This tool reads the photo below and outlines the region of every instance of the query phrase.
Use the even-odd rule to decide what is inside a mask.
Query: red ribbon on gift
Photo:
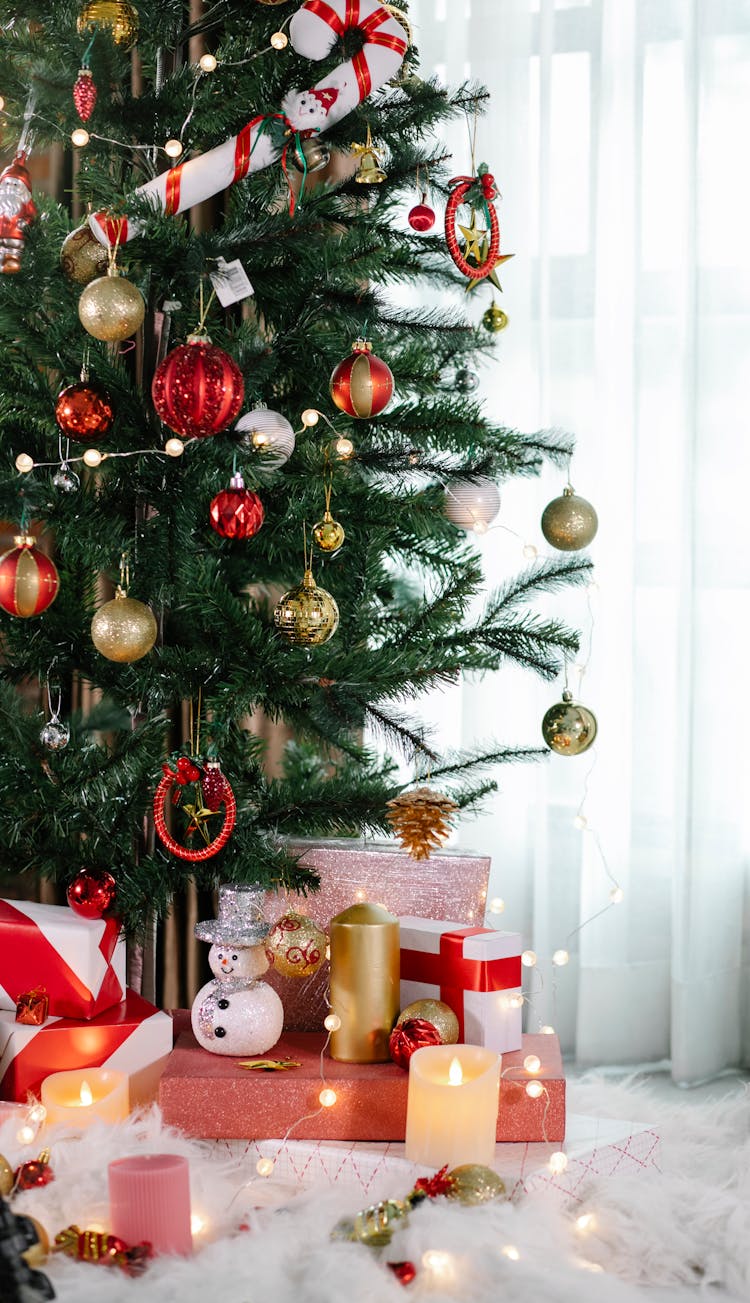
[[[120,922],[116,919],[103,920],[105,926],[98,946],[108,966],[99,992],[92,992],[81,978],[66,962],[36,922],[8,901],[0,901],[0,984],[7,990],[17,990],[21,978],[31,969],[39,987],[45,989],[50,998],[50,1007],[53,1013],[69,1013],[82,1018],[114,1005],[123,999],[124,991],[111,963],[120,932]]]
[[[464,940],[475,935],[491,935],[492,929],[477,927],[444,932],[440,937],[440,948],[437,954],[405,949],[401,949],[401,980],[424,983],[439,988],[439,998],[453,1009],[459,1021],[459,1042],[464,1038],[464,995],[466,991],[496,992],[521,986],[521,955],[489,960],[464,958]]]

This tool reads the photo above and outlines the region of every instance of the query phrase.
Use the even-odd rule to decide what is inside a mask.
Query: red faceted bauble
[[[69,906],[79,916],[90,919],[100,919],[110,911],[116,897],[116,882],[112,875],[105,870],[84,870],[79,872],[67,889],[67,898]]]
[[[38,1159],[28,1161],[21,1164],[14,1173],[14,1186],[21,1191],[45,1186],[54,1180],[54,1171],[44,1155]]]
[[[152,384],[152,396],[157,415],[174,432],[183,437],[207,437],[223,431],[238,415],[244,398],[244,382],[242,374],[235,360],[221,349],[213,345],[207,335],[194,335],[189,337],[187,344],[179,346],[167,355],[157,368]]]
[[[21,618],[27,618],[40,614],[48,608],[56,598],[59,585],[59,575],[53,562],[35,546],[35,539],[30,535],[20,534],[14,537],[15,546],[0,556],[0,607],[9,614]]]
[[[408,219],[409,223],[414,230],[421,233],[429,231],[434,226],[436,218],[434,210],[425,203],[421,203],[414,206],[410,211],[408,215]]]
[[[102,388],[87,381],[81,381],[66,387],[58,395],[55,406],[55,418],[63,433],[75,440],[89,440],[102,437],[108,433],[114,420],[114,411],[109,394]]]
[[[81,68],[72,91],[74,104],[79,117],[84,122],[89,120],[93,112],[97,98],[97,88],[90,69]]]
[[[210,519],[212,527],[222,537],[230,539],[248,539],[255,535],[263,525],[264,511],[260,497],[255,493],[245,488],[243,477],[239,474],[235,474],[230,481],[230,488],[222,491],[212,500],[210,507]]]
[[[394,383],[393,376],[388,365],[372,353],[372,344],[360,338],[353,346],[352,354],[334,368],[330,381],[331,397],[338,408],[349,415],[364,419],[376,416],[386,408],[393,394]]]
[[[396,1064],[404,1069],[408,1068],[410,1058],[416,1050],[425,1046],[439,1045],[443,1043],[440,1032],[435,1025],[424,1019],[409,1019],[395,1027],[391,1033],[389,1041],[389,1051],[392,1059]]]

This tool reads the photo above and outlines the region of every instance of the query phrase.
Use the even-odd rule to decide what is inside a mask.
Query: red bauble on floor
[[[100,919],[111,909],[116,897],[116,883],[114,877],[105,870],[87,870],[83,869],[67,888],[67,898],[69,906],[79,916],[89,919]]]
[[[87,381],[81,381],[66,387],[58,395],[55,406],[55,418],[61,430],[69,437],[76,440],[88,440],[102,437],[108,433],[114,420],[114,411],[109,394],[101,387]]]
[[[238,473],[232,476],[229,488],[220,492],[212,501],[210,507],[210,519],[212,527],[221,537],[231,539],[248,539],[254,536],[262,526],[264,518],[264,511],[261,499],[258,495],[245,487],[242,475]]]
[[[187,343],[171,351],[157,368],[152,385],[152,397],[157,414],[169,428],[182,437],[209,437],[222,431],[238,416],[244,397],[244,380],[238,365],[230,355],[212,344],[209,336],[196,334],[189,337]]]

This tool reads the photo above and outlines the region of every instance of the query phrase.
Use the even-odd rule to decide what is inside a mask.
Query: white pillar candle
[[[410,1058],[405,1156],[409,1161],[437,1169],[447,1164],[451,1167],[468,1163],[492,1165],[494,1159],[499,1097],[500,1056],[480,1046],[452,1044],[419,1048]]]
[[[119,1122],[129,1115],[129,1088],[128,1075],[114,1070],[91,1067],[50,1074],[42,1083],[41,1093],[42,1104],[46,1107],[46,1124],[66,1123],[77,1128],[85,1128],[94,1121]]]

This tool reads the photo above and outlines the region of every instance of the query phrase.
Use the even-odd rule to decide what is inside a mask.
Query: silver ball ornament
[[[457,370],[455,378],[455,388],[460,394],[465,395],[475,392],[478,388],[480,384],[480,378],[477,372],[471,368],[467,367]]]
[[[41,744],[50,751],[59,751],[67,747],[70,739],[70,728],[58,719],[54,718],[45,723],[39,734]]]
[[[69,493],[80,489],[80,479],[78,475],[72,471],[67,463],[62,463],[59,468],[52,477],[52,485],[63,492]]]

